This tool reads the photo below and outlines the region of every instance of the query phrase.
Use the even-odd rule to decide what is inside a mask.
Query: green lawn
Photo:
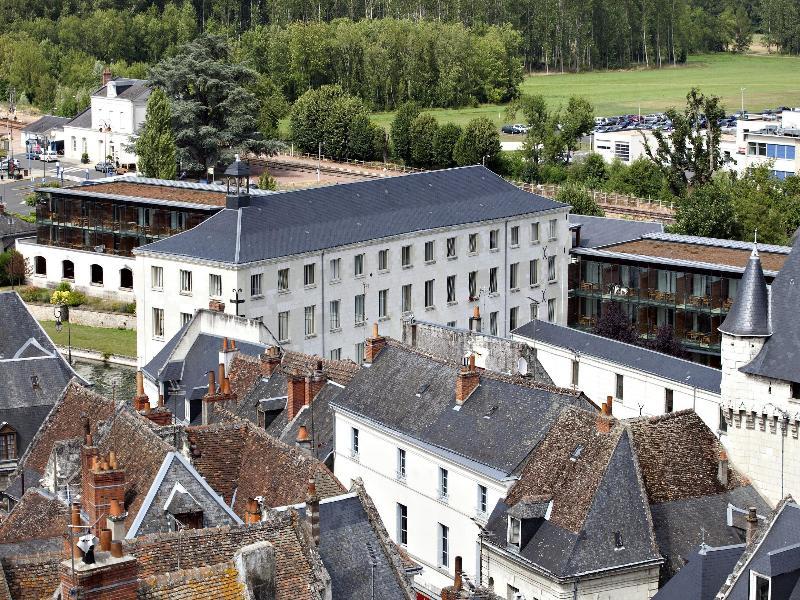
[[[136,331],[107,328],[100,328],[71,324],[71,340],[73,348],[77,348],[96,351],[102,354],[114,354],[131,357],[137,357]],[[67,328],[65,324],[61,332],[56,332],[55,321],[40,321],[41,324],[47,333],[59,347],[67,347],[68,340]]]

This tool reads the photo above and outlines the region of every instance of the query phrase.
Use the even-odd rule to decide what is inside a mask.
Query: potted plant
[[[83,152],[81,156],[81,163],[84,164],[88,164],[89,162],[89,156],[87,152]]]

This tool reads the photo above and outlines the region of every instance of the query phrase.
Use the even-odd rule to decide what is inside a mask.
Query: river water
[[[95,361],[80,359],[75,359],[73,363],[74,370],[83,378],[94,385],[93,389],[98,393],[107,397],[130,401],[135,394],[135,368]]]

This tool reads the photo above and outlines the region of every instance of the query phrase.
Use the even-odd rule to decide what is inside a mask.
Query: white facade
[[[403,546],[417,563],[423,565],[423,572],[415,577],[415,586],[436,595],[442,587],[452,585],[455,556],[462,556],[464,572],[474,581],[478,581],[479,559],[478,524],[485,524],[488,514],[500,499],[504,498],[513,481],[490,476],[485,472],[453,461],[415,441],[341,410],[334,408],[335,446],[335,476],[347,487],[356,477],[361,477],[392,539]],[[406,544],[402,539],[399,504],[407,508]],[[441,526],[447,527],[447,564],[442,564]],[[440,472],[442,468],[447,470],[447,499],[440,498]],[[486,514],[479,510],[479,484],[486,489]],[[405,478],[398,474],[399,452],[405,450]],[[358,429],[358,453],[353,452],[353,429]]]
[[[650,143],[650,148],[655,149],[656,145],[655,137],[647,130],[623,130],[618,132],[595,133],[593,137],[593,151],[602,156],[606,162],[610,163],[617,159],[626,164],[630,164],[639,158],[646,157],[646,143]]]
[[[240,290],[239,315],[261,320],[274,337],[286,349],[333,358],[349,358],[360,361],[370,322],[380,322],[382,334],[400,339],[402,332],[401,317],[413,314],[425,320],[465,327],[475,305],[480,307],[485,330],[502,336],[531,319],[531,298],[540,303],[539,316],[563,325],[566,320],[567,275],[570,241],[566,207],[513,218],[411,233],[318,252],[241,265],[193,261],[137,250],[137,310],[139,364],[146,364],[180,328],[183,321],[215,299],[224,302],[225,313],[236,313],[233,290]],[[470,272],[476,272],[475,299],[470,299]],[[161,287],[153,280],[154,269],[161,269]],[[409,264],[403,265],[404,247],[410,247]],[[452,296],[448,297],[449,278],[455,276]],[[476,252],[470,252],[470,235],[475,235]],[[537,273],[532,284],[530,269],[534,259]],[[448,246],[455,238],[454,254],[448,257]],[[410,305],[404,305],[404,295],[410,287]],[[334,317],[334,302],[338,300],[339,322]],[[190,271],[191,291],[185,288]],[[512,288],[512,269],[518,271]],[[363,293],[363,315],[359,299]]]
[[[128,302],[134,302],[135,263],[133,258],[61,247],[36,244],[36,238],[23,238],[16,241],[16,248],[23,255],[30,270],[28,281],[38,287],[54,287],[63,282],[69,283],[74,290],[93,296]]]
[[[720,394],[701,389],[605,359],[585,354],[578,354],[567,348],[538,340],[534,341],[522,336],[512,335],[512,339],[524,342],[535,348],[537,358],[557,386],[582,390],[595,404],[601,405],[609,395],[613,397],[613,415],[621,419],[664,414],[668,410],[675,411],[693,409],[714,433],[720,428]],[[618,376],[622,377],[623,398],[617,396]],[[573,378],[577,373],[577,383]],[[670,409],[668,401],[672,403]]]

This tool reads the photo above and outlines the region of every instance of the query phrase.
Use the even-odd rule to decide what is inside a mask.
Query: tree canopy
[[[175,140],[172,130],[172,115],[168,98],[165,92],[160,88],[155,88],[148,99],[145,121],[135,144],[135,149],[138,159],[137,169],[146,177],[169,179],[175,179],[177,169]]]

